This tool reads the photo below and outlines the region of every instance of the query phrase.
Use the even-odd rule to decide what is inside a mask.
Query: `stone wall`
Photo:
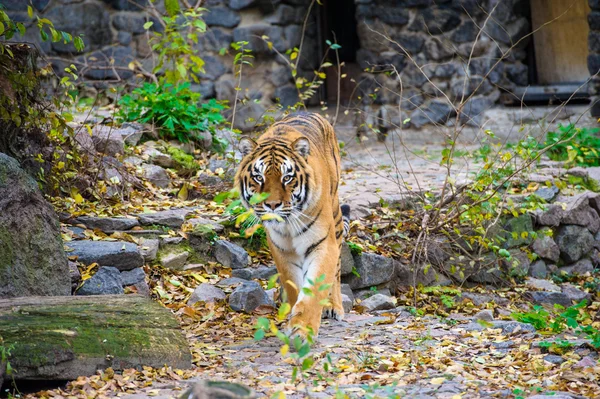
[[[527,55],[525,50],[530,38],[521,41],[505,58],[501,55],[530,31],[528,15],[530,2],[521,0],[446,0],[442,1],[422,0],[393,1],[389,0],[355,0],[357,7],[356,16],[361,47],[357,55],[362,67],[367,70],[362,79],[363,93],[368,94],[375,87],[381,88],[374,102],[381,104],[401,104],[405,114],[401,118],[410,117],[412,126],[420,127],[427,123],[444,123],[455,118],[456,114],[449,102],[457,103],[468,99],[460,118],[461,123],[477,126],[481,125],[481,113],[498,101],[502,92],[528,84],[528,69],[525,63]],[[363,96],[365,102],[370,102],[371,98]]]
[[[600,77],[594,76],[600,72],[600,0],[589,0],[591,11],[588,17],[588,21],[590,30],[588,40],[588,47],[589,51],[588,60],[588,69],[592,78],[589,88],[590,95],[594,98],[591,112],[594,117],[600,117],[600,102],[598,102],[598,95],[600,95]]]

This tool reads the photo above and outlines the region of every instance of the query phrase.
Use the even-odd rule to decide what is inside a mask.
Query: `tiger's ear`
[[[247,137],[243,137],[239,142],[239,149],[242,156],[243,157],[247,156],[249,154],[256,148],[257,144],[253,139]]]
[[[308,139],[304,137],[301,137],[296,140],[292,145],[295,151],[299,153],[303,158],[307,158],[310,153],[310,144]]]

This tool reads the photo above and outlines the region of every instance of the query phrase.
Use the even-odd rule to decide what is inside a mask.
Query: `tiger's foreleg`
[[[296,302],[292,309],[291,317],[288,328],[291,335],[298,335],[305,338],[311,330],[315,338],[318,334],[324,309],[329,309],[329,313],[337,315],[336,319],[342,319],[344,314],[341,302],[340,284],[335,282],[338,277],[337,271],[339,264],[339,248],[333,235],[328,239],[305,260],[303,267],[303,283]],[[332,293],[332,289],[339,291]]]

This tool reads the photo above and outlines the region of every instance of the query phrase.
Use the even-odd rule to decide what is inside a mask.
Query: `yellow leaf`
[[[292,52],[290,56],[290,59],[293,60],[297,58],[298,54],[297,52]]]
[[[188,183],[184,182],[182,186],[177,195],[177,196],[179,199],[184,201],[188,199]]]
[[[284,356],[288,353],[289,349],[289,345],[286,344],[284,345],[280,348],[280,352],[282,356]]]
[[[250,228],[246,229],[244,234],[246,238],[252,236],[261,226],[262,225],[258,224],[256,225],[255,225]]]
[[[431,381],[432,384],[434,384],[438,385],[443,383],[447,380],[443,377],[436,377],[438,378],[433,378]]]
[[[285,221],[279,215],[272,213],[267,213],[261,217],[261,220],[265,221],[274,219],[280,222],[281,222]]]

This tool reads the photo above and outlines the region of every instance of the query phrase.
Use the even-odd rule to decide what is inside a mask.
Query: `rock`
[[[165,169],[161,167],[156,165],[142,164],[139,168],[141,176],[149,181],[153,184],[160,188],[167,188],[170,186],[171,180]]]
[[[590,252],[593,247],[594,238],[587,228],[575,225],[563,225],[558,230],[556,237],[556,242],[561,252],[561,258],[568,263],[574,263]]]
[[[454,107],[446,102],[439,100],[434,100],[427,106],[416,109],[411,115],[411,125],[417,128],[420,128],[427,124],[440,124],[444,125],[455,113]]]
[[[133,76],[133,71],[128,68],[128,65],[135,60],[132,48],[123,46],[110,46],[77,59],[77,62],[88,63],[89,67],[83,70],[83,75],[88,78],[93,80],[128,79]]]
[[[560,356],[556,355],[549,354],[549,355],[544,356],[544,360],[547,362],[557,365],[563,364],[565,360]],[[535,395],[538,396],[545,396],[543,395]]]
[[[128,230],[139,225],[138,220],[134,218],[118,217],[102,217],[82,216],[75,219],[76,223],[85,225],[89,229],[98,229],[106,233],[110,234],[116,231]]]
[[[67,258],[63,246],[58,218],[52,206],[46,202],[35,180],[22,170],[16,160],[0,152],[0,298],[42,295],[71,295],[71,280]]]
[[[490,322],[494,320],[493,314],[493,310],[483,310],[476,313],[473,317],[473,321],[483,320],[484,321]]]
[[[175,168],[176,164],[172,157],[159,150],[153,146],[147,144],[142,153],[142,158],[155,165],[157,165],[163,168]]]
[[[476,127],[481,127],[484,122],[485,111],[489,110],[494,105],[494,101],[490,98],[483,96],[477,96],[475,97],[471,97],[467,99],[459,116],[459,119],[461,123]],[[489,90],[491,91],[491,86],[489,86]]]
[[[170,367],[174,369],[190,369],[192,365],[189,347],[175,315],[156,301],[136,295],[112,295],[106,296],[27,297],[0,301],[0,326],[5,344],[12,348],[10,361],[14,371],[13,377],[27,385],[33,380],[53,381],[59,384],[62,379],[75,380],[81,375],[95,375],[101,364],[109,365],[117,373],[130,369]]]
[[[227,278],[220,281],[216,284],[216,286],[221,287],[228,287],[240,285],[244,284],[249,282],[247,280],[236,277],[230,277],[232,278]]]
[[[511,218],[504,224],[504,228],[507,233],[505,242],[504,243],[504,248],[512,248],[531,244],[533,240],[531,233],[533,230],[533,223],[531,215],[526,213],[515,218]],[[522,233],[527,233],[527,235],[523,237]],[[516,233],[516,239],[514,236]]]
[[[562,306],[567,307],[571,306],[572,304],[571,300],[564,294],[560,292],[533,291],[528,291],[525,295],[533,301],[534,303],[542,305],[545,304],[551,305],[558,304]]]
[[[139,142],[143,135],[145,129],[143,125],[139,123],[133,122],[124,122],[117,130],[117,132],[123,139],[126,144],[130,146],[136,146]]]
[[[138,242],[139,246],[140,253],[146,262],[152,261],[156,259],[159,248],[160,239],[149,239],[141,237]]]
[[[241,247],[228,241],[222,240],[215,241],[214,250],[214,255],[218,262],[227,267],[234,269],[240,269],[249,265],[251,261],[247,252]]]
[[[203,59],[204,59],[206,63],[204,67],[204,71],[199,74],[200,77],[204,79],[216,80],[228,72],[228,67],[218,58],[213,56],[207,55],[203,55]]]
[[[559,272],[563,272],[572,275],[582,275],[588,273],[593,273],[594,269],[593,262],[589,259],[582,259],[570,266],[560,267]]]
[[[135,156],[132,156],[125,158],[123,161],[124,164],[128,164],[134,166],[139,166],[143,164],[144,162],[144,160]]]
[[[502,259],[502,263],[508,271],[510,275],[522,276],[526,276],[528,275],[531,263],[527,253],[523,252],[518,249],[513,249],[509,251],[511,256],[511,260]]]
[[[171,210],[160,211],[152,213],[146,213],[137,215],[141,224],[144,225],[157,225],[166,226],[174,228],[180,228],[183,224],[187,215],[191,213],[191,211],[187,209],[169,209]]]
[[[389,289],[390,288],[382,288],[380,289],[368,289],[358,290],[354,292],[354,298],[360,299],[361,301],[366,299],[376,294],[382,294],[382,295],[391,297],[392,295]]]
[[[567,204],[567,206],[563,213],[563,217],[561,221],[562,224],[586,226],[593,234],[599,231],[600,227],[600,218],[597,213],[590,205],[590,196],[594,196],[588,192],[571,197],[561,197],[557,198],[557,202],[563,202]]]
[[[352,289],[365,288],[385,283],[391,281],[394,275],[394,262],[392,259],[384,257],[380,255],[364,253],[354,258],[357,272],[359,276],[352,274],[347,276],[342,279],[343,282],[349,284]]]
[[[542,260],[538,260],[536,261],[530,265],[529,270],[529,274],[531,277],[543,279],[547,277],[548,273],[547,266],[546,268],[546,263]]]
[[[136,268],[129,271],[122,271],[121,274],[122,283],[124,287],[127,286],[135,285],[141,282],[144,282],[146,276],[143,268]]]
[[[554,240],[549,236],[544,234],[540,234],[533,243],[532,248],[535,253],[542,258],[551,262],[555,263],[559,260],[560,254],[560,250],[558,246]]]
[[[213,303],[225,299],[226,297],[225,293],[220,289],[210,284],[206,283],[202,283],[195,289],[187,303],[188,306],[192,306],[198,302]]]
[[[229,304],[232,309],[236,311],[242,311],[246,313],[250,313],[260,306],[266,305],[267,306],[274,306],[267,294],[257,282],[251,281],[238,286],[231,294],[229,298]]]
[[[74,292],[79,285],[81,281],[81,274],[76,263],[74,262],[69,261],[68,263],[71,282],[71,292]]]
[[[560,225],[562,218],[563,214],[563,210],[561,206],[557,204],[551,204],[544,211],[538,210],[533,213],[533,214],[537,224],[544,226],[548,226],[555,227]]]
[[[251,389],[241,384],[224,381],[218,381],[202,380],[202,381],[194,383],[194,385],[178,397],[184,399],[256,399],[257,397]]]
[[[161,255],[159,260],[162,266],[168,269],[178,270],[182,270],[187,261],[189,256],[189,252],[185,251],[181,251],[179,252],[174,252],[168,253]]]
[[[99,295],[122,294],[124,293],[122,280],[120,271],[114,267],[104,266],[99,268],[99,269],[90,279],[86,280],[76,293],[76,295]]]
[[[87,51],[94,50],[112,43],[112,35],[110,25],[110,17],[108,12],[99,3],[85,3],[81,4],[71,4],[67,7],[55,7],[46,13],[44,17],[52,21],[55,29],[75,34],[81,34]],[[52,44],[52,48],[59,53],[75,53],[74,45],[71,43],[66,44],[61,41]]]
[[[281,104],[283,107],[287,107],[295,105],[299,100],[298,94],[298,90],[295,86],[291,85],[283,85],[285,86],[280,86],[276,88],[273,96],[277,103]]]
[[[462,295],[463,300],[469,300],[476,306],[481,306],[493,302],[501,306],[506,305],[509,303],[508,299],[501,297],[497,295],[487,294],[481,294],[469,292],[463,292]]]
[[[536,195],[548,203],[552,202],[560,192],[560,189],[553,184],[548,187],[549,186],[543,186],[537,189],[534,194]]]
[[[341,248],[341,275],[344,276],[351,274],[355,266],[354,258],[352,254],[348,243],[344,241]]]
[[[195,229],[197,225],[198,226],[208,226],[217,233],[220,233],[224,231],[224,226],[221,224],[217,222],[210,219],[202,218],[193,218],[186,221]]]
[[[161,237],[159,247],[162,248],[170,246],[176,246],[184,242],[184,238],[180,236],[176,236],[174,237]]]
[[[351,312],[353,308],[353,301],[348,295],[344,294],[342,294],[342,305],[345,313],[347,314]]]
[[[260,280],[268,280],[269,278],[277,273],[276,267],[259,266],[258,268],[250,268],[236,269],[232,270],[232,277],[236,277],[241,278],[247,280],[259,279]]]
[[[256,0],[229,0],[229,7],[234,10],[239,10],[247,8],[253,6],[256,2]]]
[[[445,275],[438,273],[436,269],[433,267],[422,265],[416,265],[414,266],[394,261],[395,274],[394,279],[394,283],[399,286],[407,287],[416,284],[420,284],[424,286],[436,285],[445,286],[453,283]],[[415,267],[417,269],[415,277]]]
[[[354,294],[351,288],[348,284],[343,284],[342,282],[341,287],[341,293],[347,295],[350,299],[354,300]]]
[[[113,25],[117,30],[122,31],[130,32],[136,34],[146,33],[144,26],[146,19],[143,15],[124,12],[114,14],[112,21]]]
[[[225,7],[211,7],[208,11],[203,17],[207,25],[212,26],[219,26],[227,28],[233,28],[237,26],[240,22],[241,18],[238,13]]]
[[[493,328],[500,328],[503,334],[513,334],[517,332],[524,332],[535,333],[535,329],[532,325],[524,323],[513,321],[493,321]]]
[[[389,296],[377,293],[361,302],[360,305],[365,311],[370,312],[381,310],[386,310],[395,308],[395,302],[393,298]]]
[[[560,287],[549,280],[534,278],[527,278],[525,282],[526,285],[533,288],[550,292],[561,292]]]
[[[568,297],[570,301],[577,303],[581,302],[582,300],[586,300],[588,304],[591,302],[591,296],[589,293],[582,290],[576,287],[569,283],[562,284],[562,293]]]
[[[93,263],[97,263],[101,266],[111,266],[121,271],[128,270],[143,266],[144,261],[136,245],[132,243],[120,241],[74,241],[67,243],[67,247],[73,248],[73,252],[69,252],[69,256],[77,256],[77,260],[85,265],[89,265]]]
[[[92,130],[92,138],[96,151],[110,156],[114,156],[124,153],[124,141],[122,136],[116,132],[113,127],[104,125],[95,125]]]

